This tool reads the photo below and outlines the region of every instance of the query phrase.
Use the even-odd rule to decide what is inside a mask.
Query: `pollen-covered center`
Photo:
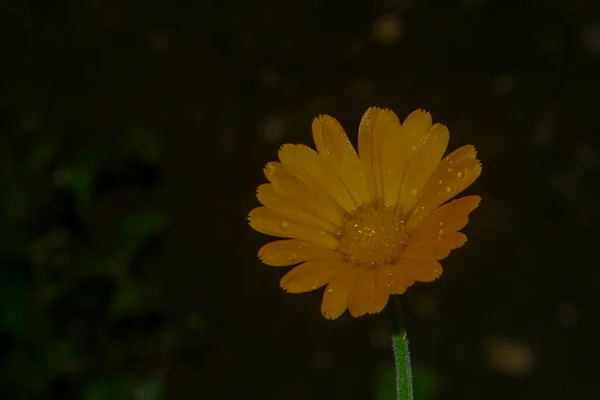
[[[403,219],[395,215],[394,209],[384,206],[378,207],[364,206],[356,209],[353,215],[347,222],[341,234],[339,251],[352,263],[363,266],[374,266],[390,264],[395,260],[404,246],[405,232]]]

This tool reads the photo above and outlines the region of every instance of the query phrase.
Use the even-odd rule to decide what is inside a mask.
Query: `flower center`
[[[392,264],[404,246],[405,232],[404,222],[402,218],[395,215],[394,209],[384,206],[378,207],[364,206],[356,209],[353,215],[347,222],[341,234],[339,251],[344,254],[348,261],[361,266],[374,266]]]

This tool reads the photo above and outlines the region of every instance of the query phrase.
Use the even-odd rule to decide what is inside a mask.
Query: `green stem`
[[[391,317],[392,327],[392,343],[395,361],[396,387],[396,400],[413,400],[412,375],[408,341],[401,308],[398,297],[392,296],[388,309]]]

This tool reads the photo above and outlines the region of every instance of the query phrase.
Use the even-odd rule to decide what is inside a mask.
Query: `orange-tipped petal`
[[[389,297],[389,293],[381,269],[377,268],[372,268],[361,270],[349,295],[349,303],[348,308],[352,316],[357,317],[367,314],[372,314],[380,312],[386,305]]]
[[[432,211],[449,200],[455,197],[471,185],[479,176],[482,170],[480,161],[476,159],[476,152],[474,147],[469,145],[459,148],[443,159],[434,172],[423,189],[423,193],[420,199],[415,205],[410,215],[409,228],[415,225],[419,221],[414,219],[424,217]]]
[[[376,107],[370,107],[363,115],[359,126],[358,141],[358,145],[359,155],[369,194],[371,203],[375,204],[381,198],[380,194],[381,188],[381,172],[375,168],[375,164],[379,161],[374,144],[376,135],[375,124],[379,114],[384,110]]]
[[[336,274],[331,280],[324,291],[321,309],[322,315],[328,319],[335,319],[342,315],[346,310],[348,306],[348,297],[361,270],[356,267],[351,267],[343,270]]]
[[[442,266],[437,260],[421,260],[405,258],[400,258],[394,265],[402,271],[405,276],[416,281],[423,282],[430,282],[438,278],[442,273]]]
[[[343,128],[337,120],[327,115],[322,115],[313,121],[312,129],[314,141],[318,151],[324,160],[326,165],[337,174],[358,205],[370,202],[369,194],[361,166],[360,160],[353,146],[349,140]]]
[[[429,112],[422,110],[415,110],[406,118],[402,124],[404,134],[406,138],[405,141],[406,145],[405,150],[407,153],[407,159],[409,159],[413,151],[413,147],[417,148],[417,145],[423,136],[428,132],[432,125],[432,118]]]
[[[461,232],[452,232],[454,233],[445,234],[439,239],[452,250],[459,248],[465,245],[467,241],[467,236]]]
[[[269,235],[278,237],[296,239],[306,241],[330,249],[334,249],[338,247],[339,243],[338,239],[330,235],[324,230],[312,225],[308,225],[304,223],[284,217],[265,207],[259,207],[252,210],[249,214],[249,223],[251,227],[259,232]]]
[[[355,208],[356,204],[338,176],[328,169],[317,152],[305,145],[284,145],[280,150],[280,158],[283,164],[294,171],[307,183],[313,186],[319,190],[341,206],[345,211],[350,212]]]
[[[263,184],[258,187],[257,194],[257,198],[260,203],[286,218],[304,222],[308,224],[312,224],[324,230],[333,236],[337,235],[340,226],[339,226],[311,211],[311,203],[303,203],[281,195],[276,192],[272,184]]]
[[[446,234],[458,231],[468,224],[468,218],[470,213],[477,208],[481,200],[481,196],[473,195],[460,198],[452,201],[440,207],[430,214],[417,224],[410,232],[410,241],[419,241],[423,238],[436,237]]]
[[[267,179],[270,183],[271,182],[271,178],[274,174],[279,173],[288,173],[288,172],[281,162],[277,162],[268,162],[263,169],[264,174]]]
[[[271,242],[265,245],[259,250],[258,255],[262,262],[271,266],[287,266],[307,261],[323,260],[342,261],[342,255],[338,252],[330,250],[314,244],[303,241],[291,239],[292,240],[282,240]]]
[[[286,173],[276,173],[271,176],[272,184],[276,192],[293,203],[301,205],[304,209],[309,210],[316,215],[325,220],[330,222],[339,228],[343,227],[345,220],[345,211],[334,201],[312,186],[301,181]]]
[[[334,276],[343,269],[350,268],[349,265],[343,262],[338,262],[326,260],[321,260],[317,261],[309,261],[295,267],[291,270],[281,279],[280,284],[283,289],[291,293],[303,293],[315,290],[329,283]]]
[[[431,239],[409,243],[402,252],[402,256],[403,258],[431,260],[440,260],[446,258],[450,253],[451,249],[446,243],[436,238],[429,238]]]
[[[415,283],[415,279],[408,277],[404,271],[401,267],[394,265],[388,265],[383,267],[382,268],[382,274],[385,284],[385,286],[389,294],[401,294],[405,293],[407,289]]]
[[[381,190],[384,204],[395,209],[399,199],[401,187],[405,172],[406,165],[405,136],[400,122],[395,114],[389,110],[383,110],[378,115],[375,125],[375,131],[381,131],[381,159],[379,164],[381,179]]]
[[[446,126],[439,124],[435,124],[423,135],[413,148],[408,159],[400,196],[399,206],[402,211],[408,212],[422,195],[423,189],[430,177],[438,166],[447,147],[449,139],[449,132]]]

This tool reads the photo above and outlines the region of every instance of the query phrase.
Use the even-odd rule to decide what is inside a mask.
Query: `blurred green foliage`
[[[164,370],[160,367],[168,362],[179,328],[163,303],[159,290],[151,279],[145,279],[136,271],[138,263],[152,250],[168,222],[164,215],[140,200],[141,206],[130,210],[127,205],[117,204],[111,212],[120,217],[107,221],[106,213],[97,212],[103,196],[143,182],[140,196],[142,200],[155,189],[158,179],[147,179],[156,168],[162,146],[160,133],[135,121],[118,137],[91,145],[73,144],[65,137],[49,134],[35,139],[35,146],[22,141],[34,139],[2,133],[8,139],[0,143],[0,355],[0,398],[13,400],[45,398],[99,400],[117,399],[156,400],[164,398]]]

